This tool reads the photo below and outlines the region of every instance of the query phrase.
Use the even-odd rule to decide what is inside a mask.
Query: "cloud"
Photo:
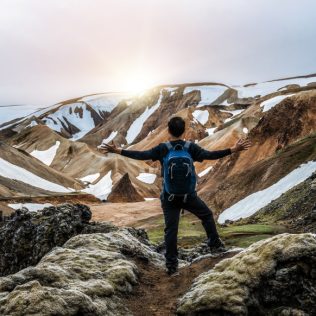
[[[63,99],[90,93],[124,89],[125,77],[133,77],[134,73],[144,72],[151,84],[176,83],[198,81],[221,81],[227,83],[244,83],[315,72],[314,56],[316,55],[315,32],[315,17],[316,3],[312,0],[303,0],[299,2],[291,0],[266,1],[236,0],[207,1],[203,0],[96,0],[92,1],[84,0],[3,0],[0,4],[0,38],[1,44],[0,71],[0,104],[27,103],[38,105],[48,105]]]

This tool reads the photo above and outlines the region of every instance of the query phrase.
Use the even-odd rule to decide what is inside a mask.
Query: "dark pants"
[[[166,251],[165,255],[167,267],[174,266],[178,264],[177,240],[179,220],[180,216],[181,209],[185,209],[195,215],[200,219],[205,230],[209,241],[219,238],[212,212],[204,202],[198,197],[196,193],[189,195],[186,202],[183,202],[183,197],[176,197],[171,201],[168,200],[169,195],[166,193],[162,193],[160,197],[161,201],[161,205],[163,210],[165,222],[165,241]]]

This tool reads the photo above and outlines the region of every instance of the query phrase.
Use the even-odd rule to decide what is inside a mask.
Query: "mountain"
[[[26,113],[0,125],[0,211],[5,218],[0,217],[0,314],[16,316],[27,315],[114,315],[314,315],[316,303],[315,283],[316,231],[316,78],[316,74],[237,86],[209,82],[158,86],[137,95],[118,93],[105,93],[79,97],[30,113]],[[223,253],[211,252],[205,241],[205,232],[199,220],[187,212],[181,213],[179,229],[179,275],[168,276],[164,270],[163,215],[158,198],[162,184],[159,162],[134,160],[115,154],[102,154],[97,147],[102,143],[114,142],[125,149],[144,150],[168,140],[167,122],[174,114],[183,117],[187,127],[184,138],[210,150],[232,147],[238,139],[248,137],[252,144],[252,148],[220,159],[195,163],[198,179],[197,193],[213,211],[220,235],[229,250]]]
[[[0,144],[0,191],[2,196],[7,197],[19,196],[24,194],[29,195],[50,195],[56,193],[68,194],[76,190],[80,190],[84,187],[80,182],[57,171],[47,166],[24,151],[14,148],[2,142]]]
[[[240,137],[248,137],[254,145],[247,151],[235,154],[217,161],[206,161],[195,164],[199,178],[198,192],[211,207],[218,217],[221,213],[220,221],[235,220],[258,211],[259,205],[254,206],[248,202],[252,195],[265,190],[274,190],[274,184],[278,189],[270,196],[276,197],[308,178],[314,170],[315,150],[315,134],[316,74],[238,86],[209,82],[157,86],[138,95],[122,93],[106,93],[83,96],[62,102],[35,112],[13,122],[3,124],[0,131],[0,138],[9,148],[25,154],[34,166],[29,170],[51,182],[60,184],[66,188],[92,195],[103,201],[107,199],[115,187],[115,192],[122,188],[118,184],[127,172],[132,186],[126,185],[126,192],[133,187],[142,198],[158,198],[161,186],[160,167],[158,162],[132,160],[121,156],[110,154],[105,156],[98,151],[98,145],[112,141],[122,147],[137,150],[148,149],[168,139],[166,122],[173,114],[185,118],[187,129],[184,137],[209,150],[221,149],[231,147]],[[35,182],[20,178],[13,181],[8,176],[1,183],[3,196],[47,194],[47,187],[32,188],[40,185]],[[115,202],[123,202],[124,198],[121,192],[115,197]],[[288,186],[281,186],[288,178],[293,178]],[[245,212],[235,210],[244,206],[250,209]],[[272,200],[266,199],[260,206],[265,207]],[[230,216],[230,212],[236,215]]]
[[[128,173],[126,173],[115,185],[112,190],[108,197],[108,201],[113,202],[135,202],[144,201],[144,199],[136,190],[130,180]]]

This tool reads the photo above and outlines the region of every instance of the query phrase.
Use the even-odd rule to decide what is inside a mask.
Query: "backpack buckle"
[[[185,203],[187,202],[187,198],[188,194],[185,194],[183,200],[184,204]]]

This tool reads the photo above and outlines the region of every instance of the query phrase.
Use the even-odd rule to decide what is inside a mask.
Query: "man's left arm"
[[[235,152],[246,150],[252,145],[248,139],[239,139],[233,147],[222,150],[210,151],[197,146],[196,147],[194,160],[198,161],[209,160],[213,160],[222,158]]]

